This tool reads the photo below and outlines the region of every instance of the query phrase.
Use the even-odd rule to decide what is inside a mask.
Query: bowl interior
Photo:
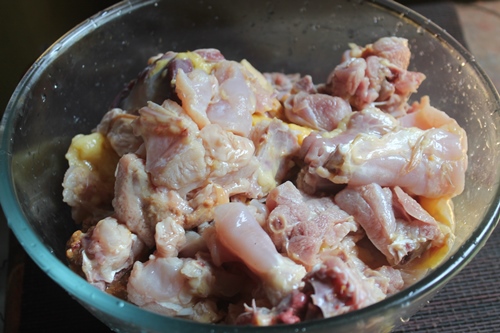
[[[65,243],[76,227],[71,219],[69,207],[62,202],[62,181],[67,165],[64,155],[74,135],[89,132],[96,126],[118,92],[139,73],[150,56],[170,50],[181,51],[207,47],[219,48],[227,59],[246,59],[261,71],[278,71],[311,74],[316,83],[323,82],[339,60],[348,43],[367,44],[383,36],[407,37],[412,53],[411,69],[423,72],[427,77],[412,101],[424,95],[430,95],[432,105],[454,117],[468,133],[469,162],[464,193],[454,199],[457,228],[453,259],[469,260],[477,245],[483,244],[498,218],[499,154],[499,100],[494,88],[470,55],[448,35],[430,22],[396,4],[383,1],[339,1],[305,2],[301,1],[243,2],[224,1],[133,1],[118,5],[87,20],[53,45],[31,68],[14,93],[2,122],[1,163],[2,205],[11,228],[36,262],[48,268],[65,266]],[[50,254],[42,260],[38,256],[36,248],[47,248]],[[82,279],[68,272],[70,279]],[[431,274],[424,283],[437,278]]]

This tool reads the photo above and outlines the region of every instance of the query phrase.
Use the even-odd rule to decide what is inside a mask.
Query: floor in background
[[[6,305],[4,301],[6,294],[6,288],[7,280],[6,282],[7,269],[8,247],[8,240],[9,230],[2,211],[0,209],[0,332],[3,332],[4,326],[4,319],[5,309]]]
[[[477,62],[488,75],[498,90],[500,89],[500,1],[478,1],[470,3],[461,3],[456,5],[458,15],[461,22],[464,37],[470,50],[475,57]]]

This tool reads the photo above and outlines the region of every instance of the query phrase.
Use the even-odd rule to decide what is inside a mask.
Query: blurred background
[[[0,104],[2,112],[18,82],[25,72],[38,57],[54,42],[66,32],[98,11],[119,2],[114,0],[16,0],[0,0],[0,43],[3,47],[0,56],[0,72],[2,76],[2,87],[0,91]]]
[[[73,27],[99,11],[119,2],[114,0],[0,0],[0,26],[1,30],[0,41],[3,47],[0,53],[0,72],[2,76],[0,94],[0,112],[3,113],[9,98],[21,77],[33,62],[56,40]],[[455,3],[460,15],[464,8],[466,13],[471,13],[475,15],[463,15],[466,20],[463,25],[475,28],[470,24],[475,17],[480,23],[483,28],[490,24],[481,14],[488,14],[493,23],[498,23],[499,18],[497,1],[441,1],[419,0],[406,0],[398,2],[411,7],[421,12],[431,19],[433,15],[440,15],[447,14],[431,9],[435,3]],[[488,62],[495,62],[497,53],[492,53]],[[492,30],[489,38],[495,37]],[[495,44],[494,39],[490,39],[490,44]],[[477,41],[474,35],[471,42]],[[489,51],[486,47],[485,52]]]
[[[6,0],[0,0],[0,44],[3,48],[0,52],[0,73],[1,77],[0,100],[0,114],[3,115],[9,99],[23,75],[42,53],[53,43],[64,34],[78,24],[99,11],[119,2],[115,0]],[[10,267],[15,265],[14,261],[23,261],[24,257],[8,257],[10,244],[11,253],[18,252],[17,245],[8,229],[3,213],[0,209],[0,332],[4,332],[6,317],[5,319],[6,308],[19,306],[11,301],[6,302],[6,292],[7,286],[19,285],[12,282],[7,283],[7,274],[10,259]],[[10,274],[10,279],[22,278],[22,271],[18,274]],[[18,330],[14,326],[13,331]]]
[[[3,113],[10,97],[21,77],[43,52],[62,35],[92,15],[118,2],[113,0],[0,0],[0,44],[3,48],[0,52],[0,75],[2,76],[0,94],[0,115]],[[398,1],[412,8],[436,22],[444,22],[448,26],[442,26],[469,48],[498,89],[500,85],[500,61],[498,56],[500,52],[500,1]],[[4,302],[7,286],[7,270],[9,262],[17,259],[8,257],[9,249],[9,231],[3,215],[0,209],[0,332],[4,332],[5,317],[5,309],[16,304],[8,304]],[[10,235],[11,247],[16,246]],[[437,6],[444,3],[448,6]]]

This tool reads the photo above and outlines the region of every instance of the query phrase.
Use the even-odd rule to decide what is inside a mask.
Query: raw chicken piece
[[[293,74],[285,74],[277,72],[271,73],[262,73],[265,78],[271,85],[275,91],[277,100],[278,99],[282,104],[292,95],[302,92],[309,94],[315,94],[319,92],[318,86],[314,84],[310,75],[301,76],[301,75],[297,73]]]
[[[194,51],[193,52],[197,54],[207,63],[212,64],[225,60],[224,56],[221,53],[218,49],[210,48],[206,48],[202,49],[198,49]]]
[[[302,91],[290,96],[284,103],[284,114],[290,122],[318,130],[330,131],[335,129],[343,118],[347,116],[352,112],[351,107],[348,102],[339,97],[332,96],[324,94],[312,94]]]
[[[300,322],[306,317],[308,317],[308,310],[310,310],[310,298],[302,292],[298,291],[295,291],[286,297],[276,306],[271,308],[261,307],[257,306],[256,302],[252,302],[252,306],[245,305],[243,313],[239,314],[236,320],[236,324],[241,325],[268,326],[279,324],[292,324]]]
[[[202,141],[205,152],[205,161],[207,162],[208,174],[207,183],[214,183],[221,187],[229,197],[239,195],[249,198],[256,198],[265,196],[266,192],[265,184],[260,184],[259,181],[262,173],[261,166],[255,154],[255,147],[252,141],[248,138],[236,135],[230,132],[223,130],[218,124],[211,124],[198,133]]]
[[[242,168],[251,163],[254,158],[255,147],[253,143],[250,139],[236,135],[224,130],[219,125],[213,124],[203,129],[199,134],[205,151],[205,159],[209,168],[209,177],[215,181],[233,172],[240,171]]]
[[[225,61],[217,64],[214,69],[214,75],[219,83],[218,94],[211,103],[206,111],[208,117],[212,123],[218,124],[224,129],[246,137],[250,132],[252,124],[251,115],[255,112],[256,106],[256,100],[254,94],[248,85],[242,70],[242,66],[238,63],[231,61]]]
[[[356,187],[350,186],[338,193],[335,197],[335,201],[343,210],[352,215],[356,221],[362,226],[371,242],[383,253],[391,265],[405,264],[428,248],[430,242],[440,245],[443,240],[443,235],[436,221],[424,210],[420,207],[416,201],[405,193],[398,186],[392,189],[375,184]]]
[[[170,51],[150,58],[148,62],[148,66],[138,75],[137,79],[131,81],[125,89],[115,98],[112,107],[118,107],[132,114],[136,114],[138,110],[149,102],[160,104],[167,99],[171,99],[175,101],[180,101],[175,90],[175,84],[178,71],[181,70],[185,73],[189,73],[194,69],[200,69],[205,71],[209,74],[214,64],[221,61],[225,60],[223,55],[216,49],[199,49],[191,52],[179,53]]]
[[[393,130],[399,126],[398,121],[393,117],[383,112],[376,108],[366,108],[361,111],[354,112],[340,124],[337,129],[329,133],[323,133],[313,132],[304,139],[299,156],[308,166],[311,173],[312,169],[324,165],[330,156],[340,144],[346,144],[352,141],[359,133],[364,133],[376,136],[381,136]]]
[[[273,118],[265,118],[254,125],[249,137],[253,142],[256,148],[255,155],[259,162],[261,171],[258,181],[266,193],[282,182],[288,177],[291,170],[295,165],[293,159],[298,152],[300,148],[297,136],[292,129],[279,119]]]
[[[247,84],[253,93],[255,98],[255,113],[263,114],[266,112],[273,112],[280,107],[280,104],[276,97],[276,94],[273,87],[267,80],[261,72],[256,69],[245,59],[240,62],[243,68],[242,72],[245,77]]]
[[[407,70],[410,57],[407,39],[394,37],[380,38],[378,41],[363,48],[353,44],[351,50],[345,53],[342,63],[336,67],[327,80],[326,91],[332,94],[348,100],[354,109],[361,110],[370,105],[375,105],[395,116],[403,116],[408,108],[407,101],[410,95],[415,92],[425,78],[424,74]]]
[[[138,116],[127,113],[123,109],[115,108],[106,113],[98,126],[96,130],[106,136],[111,146],[120,157],[128,153],[133,153],[137,151],[143,142],[142,138],[135,136],[133,131],[132,123]]]
[[[185,219],[183,227],[187,230],[193,229],[203,223],[213,220],[214,213],[213,210],[215,206],[229,202],[229,193],[221,186],[214,183],[209,183],[209,184],[195,191],[190,194],[191,199],[187,201],[192,210],[189,214],[185,215]]]
[[[358,258],[355,247],[340,249],[325,252],[322,256],[322,262],[304,277],[305,286],[299,290],[293,292],[286,297],[278,304],[271,308],[256,305],[254,301],[251,306],[246,306],[244,312],[239,315],[236,321],[237,324],[265,326],[279,324],[290,324],[307,320],[327,318],[365,307],[381,300],[401,290],[405,285],[400,271],[389,266],[382,266],[374,270],[370,268]]]
[[[338,248],[342,247],[342,241],[349,233],[357,231],[358,226],[349,215],[343,211],[328,197],[319,198],[303,196],[297,188],[290,182],[286,182],[273,189],[268,195],[266,204],[270,213],[265,226],[275,245],[279,251],[285,254],[290,258],[302,264],[309,270],[320,261],[319,254],[326,249]]]
[[[265,77],[273,86],[279,99],[283,105],[283,113],[288,122],[308,127],[312,129],[323,130],[329,131],[335,129],[342,119],[346,116],[351,113],[351,107],[348,102],[339,97],[331,96],[327,94],[319,93],[317,88],[314,84],[310,75],[300,77],[300,74],[288,75],[280,73],[264,73]]]
[[[301,77],[295,82],[293,84],[291,91],[292,94],[299,94],[300,92],[304,92],[308,94],[314,94],[318,93],[318,87],[314,84],[311,76],[310,75],[306,75]]]
[[[165,71],[169,72],[168,65],[172,65],[171,61],[178,53],[170,51],[169,52],[152,57],[148,61],[148,66],[139,74],[137,78],[131,81],[116,97],[112,104],[112,108],[120,108],[131,114],[137,114],[137,111],[149,102],[161,103],[166,99],[175,96],[171,84],[171,75],[165,75]]]
[[[152,256],[144,264],[140,262],[135,263],[128,281],[127,291],[129,301],[143,308],[162,314],[170,316],[178,316],[204,322],[217,322],[221,317],[216,305],[208,296],[212,293],[215,283],[215,278],[209,263],[201,259],[182,259],[175,257],[164,258]]]
[[[348,183],[354,186],[366,185],[375,182],[383,186],[399,186],[412,195],[420,195],[431,198],[446,197],[452,197],[461,193],[464,188],[467,159],[463,129],[456,133],[440,129],[430,129],[425,131],[415,128],[399,128],[380,137],[372,135],[361,133],[350,143],[338,145],[323,167],[331,174],[325,177],[336,183]]]
[[[337,184],[365,185],[375,182],[383,186],[399,186],[412,195],[420,195],[433,198],[442,197],[453,197],[463,191],[467,161],[467,144],[465,132],[453,120],[439,128],[431,128],[424,130],[414,127],[404,127],[394,118],[388,114],[383,114],[374,107],[355,113],[342,126],[327,135],[312,133],[304,140],[300,155],[306,164],[306,172],[326,178]]]
[[[303,266],[297,264],[277,252],[272,241],[266,233],[258,223],[245,205],[241,203],[229,203],[223,205],[217,206],[215,210],[215,224],[216,236],[220,242],[226,246],[233,254],[246,264],[249,269],[259,277],[263,284],[268,296],[272,303],[276,304],[284,297],[300,286],[302,278],[306,272]]]
[[[340,144],[346,144],[352,141],[359,133],[365,133],[377,136],[381,136],[393,130],[399,126],[398,121],[393,117],[383,112],[376,108],[366,108],[361,111],[354,112],[340,123],[337,129],[329,133],[325,133],[313,132],[304,139],[298,156],[304,163],[297,180],[297,187],[308,194],[323,193],[336,193],[340,186],[328,180],[329,172],[323,167]]]
[[[215,223],[211,223],[206,225],[202,225],[199,227],[204,227],[200,233],[207,246],[209,252],[211,257],[211,261],[218,267],[220,267],[224,264],[230,262],[237,262],[241,261],[237,255],[238,254],[233,253],[230,248],[223,243],[217,232],[215,227]]]
[[[356,258],[343,252],[340,252],[325,259],[319,267],[304,278],[305,282],[311,286],[313,290],[311,297],[313,304],[320,308],[324,318],[331,317],[366,307],[383,299],[387,296],[381,289],[374,279],[366,277],[363,271],[364,266],[358,267],[359,263],[355,263]],[[398,289],[402,288],[403,283],[400,275],[397,281]]]
[[[151,176],[152,183],[156,186],[161,186],[171,190],[181,191],[183,195],[202,185],[208,175],[209,170],[204,157],[205,152],[201,140],[197,135],[198,127],[177,103],[167,100],[162,106],[152,103],[140,110],[140,116],[134,124],[134,132],[144,138],[146,154],[146,170]]]
[[[277,72],[272,73],[263,73],[264,77],[272,86],[276,93],[276,97],[280,102],[284,102],[292,93],[293,85],[300,80],[300,74],[296,73],[297,74],[285,74]]]
[[[113,203],[117,219],[127,225],[129,229],[133,231],[151,248],[155,245],[155,234],[158,230],[157,223],[171,219],[170,223],[177,223],[181,228],[190,229],[194,228],[203,223],[213,219],[213,207],[219,204],[228,202],[228,196],[225,190],[215,184],[210,184],[192,193],[190,200],[184,198],[176,191],[154,186],[151,182],[145,167],[144,161],[134,154],[128,154],[121,157],[117,170],[117,178]],[[176,226],[173,231],[178,230]]]
[[[171,101],[167,101],[161,106],[151,103],[140,111],[141,115],[135,124],[137,133],[144,137],[146,153],[146,170],[151,174],[151,180],[154,185],[177,191],[184,197],[190,192],[205,186],[212,182],[222,187],[229,196],[240,193],[246,193],[253,196],[262,195],[256,178],[259,171],[259,163],[253,155],[255,148],[251,140],[224,130],[217,124],[208,124],[200,131],[194,122],[187,116],[179,105]]]
[[[410,63],[411,53],[408,46],[408,42],[405,38],[391,37],[384,37],[379,39],[372,44],[368,44],[363,48],[353,44],[352,43],[351,48],[344,56],[344,60],[351,57],[364,58],[373,55],[386,59],[391,63],[400,68],[407,69]]]
[[[259,224],[263,227],[264,227],[265,224],[267,220],[269,213],[269,211],[264,201],[262,200],[252,199],[248,204],[248,208]]]
[[[81,268],[87,280],[94,285],[104,291],[107,285],[111,283],[122,273],[131,267],[134,262],[141,256],[144,250],[144,245],[135,234],[131,233],[125,226],[117,223],[117,220],[111,217],[108,217],[100,221],[85,234],[80,233],[78,245],[75,241],[70,247],[74,250],[78,248],[78,255],[75,251],[72,255],[74,261],[79,260],[76,256],[81,256]]]
[[[296,183],[298,189],[305,193],[309,195],[323,195],[332,194],[336,193],[345,186],[342,184],[336,184],[332,182],[328,179],[322,177],[316,173],[312,173],[307,170],[309,168],[305,167],[299,171],[297,176]]]
[[[102,133],[94,133],[87,135],[79,134],[73,138],[70,146],[65,156],[69,163],[69,167],[64,176],[63,184],[63,201],[67,203],[71,208],[72,219],[77,223],[83,223],[83,231],[86,231],[90,226],[94,225],[103,218],[112,214],[112,208],[113,190],[115,179],[114,172],[119,158],[111,146],[107,138]]]
[[[461,129],[456,120],[452,118],[443,111],[437,109],[431,106],[429,96],[423,96],[420,100],[420,102],[414,102],[409,110],[407,115],[398,119],[403,127],[416,127],[425,130],[433,128],[440,128],[450,132],[459,134],[463,140],[462,145],[467,148],[466,135],[463,129]]]
[[[185,229],[176,221],[170,217],[167,218],[157,223],[155,227],[155,243],[156,245],[155,256],[167,258],[168,257],[177,257],[181,248],[183,247],[186,241]]]
[[[206,72],[200,69],[196,69],[186,74],[182,69],[177,70],[175,90],[182,103],[183,108],[186,112],[193,120],[197,124],[200,129],[210,123],[207,114],[207,108],[213,97],[217,93],[218,84],[216,78],[212,75],[207,74]]]
[[[277,107],[278,103],[273,95],[274,91],[262,75],[245,60],[240,63],[224,60],[219,60],[210,65],[199,61],[194,61],[194,65],[203,69],[190,69],[185,73],[182,67],[177,72],[175,84],[175,91],[188,115],[196,122],[200,129],[210,123],[221,125],[223,129],[245,137],[249,134],[252,122],[251,115],[256,112],[262,113]]]
[[[164,220],[169,217],[182,221],[184,215],[191,213],[192,209],[187,202],[183,199],[174,191],[154,187],[151,183],[148,175],[145,169],[145,165],[144,161],[134,154],[127,154],[120,159],[117,171],[117,179],[115,187],[115,196],[113,203],[116,218],[123,223],[133,232],[150,248],[154,247],[155,243],[154,235],[157,223]]]

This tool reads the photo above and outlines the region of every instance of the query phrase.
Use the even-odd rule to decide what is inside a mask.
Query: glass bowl
[[[388,332],[413,314],[469,262],[485,243],[499,219],[500,139],[500,99],[494,87],[469,52],[444,31],[427,19],[396,3],[388,1],[334,1],[308,2],[291,0],[273,1],[149,1],[122,2],[86,20],[54,43],[30,68],[12,95],[1,123],[0,170],[0,199],[10,227],[25,250],[44,272],[110,328],[118,332],[326,332]],[[311,75],[316,82],[323,82],[350,42],[364,45],[384,36],[398,36],[407,38],[413,55],[410,69],[425,72],[427,78],[412,99],[416,100],[422,95],[429,95],[434,106],[447,112],[468,132],[469,160],[465,191],[454,200],[457,221],[456,242],[449,256],[436,268],[416,284],[376,304],[338,317],[295,324],[261,328],[207,325],[158,315],[141,309],[98,290],[68,268],[65,257],[65,243],[75,228],[69,208],[62,200],[62,181],[67,165],[64,155],[74,134],[91,132],[125,83],[137,76],[150,56],[170,50],[181,51],[207,47],[219,48],[228,59],[247,59],[261,71],[298,72]]]

